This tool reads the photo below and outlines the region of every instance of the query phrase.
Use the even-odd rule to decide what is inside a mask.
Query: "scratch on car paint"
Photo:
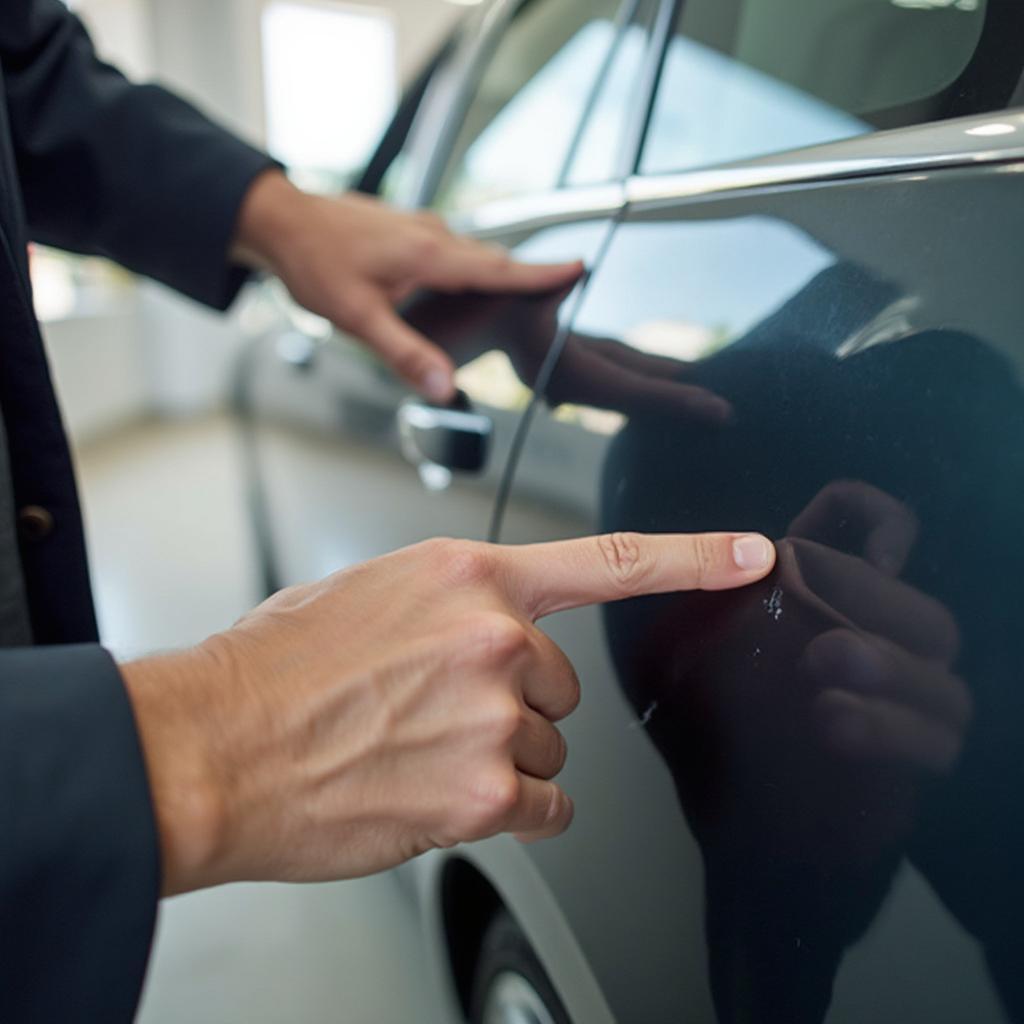
[[[777,622],[783,615],[782,600],[784,593],[782,587],[776,586],[769,597],[762,602],[768,614]]]
[[[642,716],[631,724],[631,728],[645,728],[649,723],[654,713],[658,708],[660,702],[653,700]]]

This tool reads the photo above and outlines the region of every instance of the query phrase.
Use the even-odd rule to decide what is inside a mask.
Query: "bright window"
[[[263,11],[262,30],[268,144],[271,151],[308,185],[320,180],[326,187],[342,183],[365,165],[386,125],[397,99],[396,43],[392,21],[384,14],[372,9],[322,2],[291,2],[272,0]]]

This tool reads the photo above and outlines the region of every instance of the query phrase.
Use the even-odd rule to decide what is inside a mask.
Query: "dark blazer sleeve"
[[[155,922],[160,876],[157,835],[142,754],[128,697],[113,659],[97,645],[0,651],[0,1021],[24,1024],[89,1021],[118,1024],[132,1020],[139,998]]]
[[[252,180],[275,162],[208,120],[188,104],[158,86],[131,84],[116,70],[98,60],[82,23],[58,0],[6,0],[0,24],[0,47],[9,119],[30,234],[35,240],[81,253],[103,255],[216,308],[226,308],[245,279],[245,269],[229,266],[228,252],[240,203]]]

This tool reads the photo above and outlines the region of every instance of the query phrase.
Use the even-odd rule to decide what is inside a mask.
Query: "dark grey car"
[[[529,542],[611,530],[759,529],[779,539],[780,566],[768,581],[744,592],[650,598],[562,614],[544,623],[583,677],[584,704],[566,726],[571,755],[562,779],[578,810],[566,837],[524,849],[508,837],[424,857],[404,874],[417,893],[441,999],[454,1018],[493,1022],[881,1022],[955,1024],[1024,1020],[1024,973],[1017,932],[1024,909],[1024,665],[1019,594],[1024,567],[1024,112],[1024,5],[1014,0],[499,0],[476,11],[406,105],[366,183],[399,203],[431,207],[532,261],[583,257],[592,271],[572,293],[531,298],[418,296],[406,314],[458,359],[464,403],[441,411],[410,399],[354,345],[308,320],[255,346],[240,390],[251,427],[256,503],[271,584],[298,582],[434,534]]]

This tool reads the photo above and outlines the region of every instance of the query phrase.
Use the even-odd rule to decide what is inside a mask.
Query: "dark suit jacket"
[[[226,308],[244,280],[244,270],[230,267],[226,255],[240,202],[253,178],[272,163],[160,88],[134,86],[97,60],[81,24],[56,0],[6,0],[0,20],[0,406],[6,423],[16,506],[41,505],[52,513],[56,526],[47,538],[20,542],[36,648],[0,651],[0,1022],[130,1021],[136,1008],[152,936],[159,889],[158,845],[143,761],[131,709],[112,658],[98,646],[77,498],[69,455],[32,307],[26,251],[28,238],[84,253],[103,254],[213,307]]]

